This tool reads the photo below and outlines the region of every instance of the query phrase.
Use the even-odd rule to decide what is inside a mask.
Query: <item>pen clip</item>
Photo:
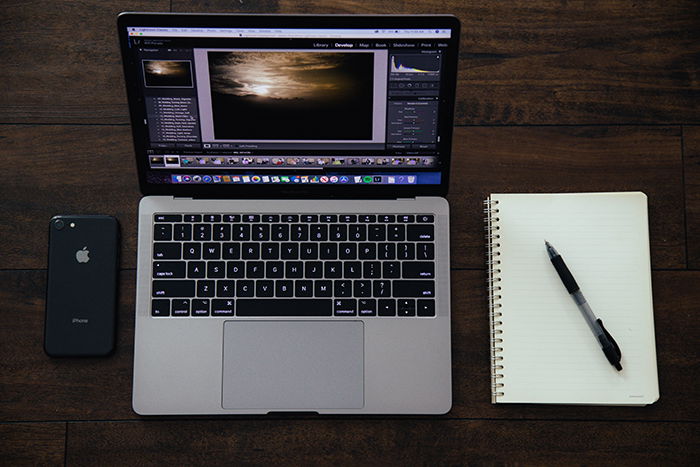
[[[621,358],[621,351],[618,345],[614,339],[610,334],[605,328],[601,319],[599,317],[596,321],[599,325],[605,336],[613,347],[613,350],[616,356],[609,355],[605,348],[603,350],[611,364],[617,368],[619,372],[622,368],[619,362]]]

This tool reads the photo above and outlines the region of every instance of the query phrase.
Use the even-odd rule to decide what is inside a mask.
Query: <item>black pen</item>
[[[561,257],[554,247],[545,240],[547,252],[552,263],[568,292],[578,307],[592,332],[598,341],[604,354],[612,366],[621,372],[622,368],[620,363],[621,355],[620,349],[613,338],[604,327],[601,319],[595,317],[574,278]]]

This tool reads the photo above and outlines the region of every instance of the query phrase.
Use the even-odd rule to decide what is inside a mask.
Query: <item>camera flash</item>
[[[75,223],[70,223],[70,227],[73,228],[75,227]]]

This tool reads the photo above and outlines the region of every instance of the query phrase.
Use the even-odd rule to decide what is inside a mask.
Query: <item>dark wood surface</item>
[[[328,0],[202,1],[58,1],[52,2],[1,1],[0,7],[3,38],[0,42],[0,158],[4,167],[0,198],[0,464],[354,464],[552,464],[691,465],[700,457],[700,312],[700,3],[694,0],[657,1],[475,1],[469,0],[377,1]],[[131,409],[136,211],[139,197],[115,28],[115,15],[122,10],[293,13],[453,13],[463,23],[452,176],[449,199],[452,211],[453,365],[453,409],[438,417],[138,417]],[[657,352],[661,398],[656,404],[641,408],[489,404],[488,332],[481,200],[490,192],[628,191],[637,189],[648,194]],[[118,217],[122,227],[118,342],[116,354],[106,359],[50,359],[42,352],[47,220],[58,213],[106,213]]]

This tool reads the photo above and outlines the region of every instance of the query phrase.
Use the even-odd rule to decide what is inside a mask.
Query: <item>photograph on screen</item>
[[[191,63],[190,61],[176,60],[143,60],[144,81],[146,87],[186,87],[191,88],[193,85]]]
[[[368,53],[274,51],[207,51],[214,138],[218,140],[260,139],[271,140],[373,140],[374,54]]]

